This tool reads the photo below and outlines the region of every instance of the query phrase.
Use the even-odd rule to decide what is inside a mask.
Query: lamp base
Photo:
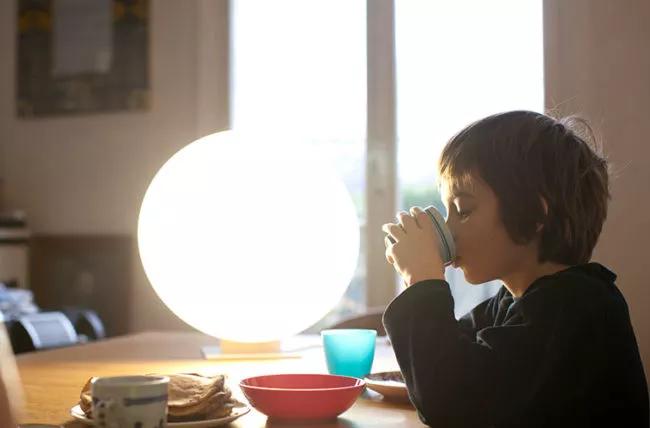
[[[277,353],[281,352],[280,340],[276,341],[257,343],[248,343],[225,340],[221,339],[220,342],[220,348],[223,353],[238,354],[243,353],[247,354],[252,353]]]
[[[288,340],[257,343],[250,343],[236,342],[220,339],[220,344],[216,346],[202,346],[202,354],[205,359],[236,360],[257,359],[293,359],[302,357],[301,352],[310,349],[320,347],[320,339],[319,335],[301,335]]]

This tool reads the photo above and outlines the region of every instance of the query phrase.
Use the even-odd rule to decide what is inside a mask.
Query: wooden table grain
[[[238,386],[240,380],[250,376],[279,373],[327,373],[326,365],[322,348],[311,348],[300,352],[301,357],[292,359],[206,360],[202,358],[201,347],[215,343],[214,339],[200,333],[188,332],[145,332],[75,347],[20,355],[17,362],[25,395],[26,406],[24,414],[20,418],[20,424],[36,423],[60,425],[66,427],[84,427],[70,417],[70,409],[78,402],[80,390],[89,377],[98,376],[157,373],[196,372],[206,374],[222,373],[228,375],[228,382],[235,396],[245,401]],[[342,414],[337,420],[308,425],[312,427],[344,427],[348,428],[375,427],[423,427],[411,405],[385,402],[380,395],[366,390],[349,410]],[[397,370],[397,363],[389,344],[378,344],[372,372]],[[263,415],[252,408],[251,412],[232,423],[231,427],[280,427],[284,425],[269,420]],[[300,425],[290,424],[294,428]]]

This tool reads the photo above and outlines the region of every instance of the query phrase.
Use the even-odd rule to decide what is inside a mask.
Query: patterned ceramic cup
[[[140,428],[167,427],[167,414],[168,388],[169,378],[164,376],[119,376],[117,377],[100,377],[93,380],[91,385],[92,395],[92,414],[95,421],[95,426],[106,428]]]

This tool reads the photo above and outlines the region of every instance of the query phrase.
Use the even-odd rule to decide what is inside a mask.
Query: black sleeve
[[[542,333],[531,326],[525,324],[496,329],[491,333],[488,327],[480,333],[489,335],[489,341],[482,340],[480,335],[473,337],[467,334],[466,327],[454,318],[452,297],[447,282],[439,280],[428,280],[413,285],[405,290],[391,302],[385,311],[383,321],[394,349],[412,401],[422,421],[428,425],[451,427],[475,427],[496,425],[503,417],[503,412],[517,405],[517,401],[525,399],[525,384],[530,381],[528,375],[541,353],[539,347],[543,340],[534,340]],[[518,376],[505,376],[513,370]]]

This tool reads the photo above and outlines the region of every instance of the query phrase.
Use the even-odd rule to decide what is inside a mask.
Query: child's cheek
[[[479,280],[486,274],[485,270],[489,268],[491,255],[495,250],[492,243],[480,228],[474,228],[467,224],[466,227],[459,227],[456,235],[457,255],[460,259],[459,263],[465,271],[466,276],[469,276],[468,280],[472,279]]]

